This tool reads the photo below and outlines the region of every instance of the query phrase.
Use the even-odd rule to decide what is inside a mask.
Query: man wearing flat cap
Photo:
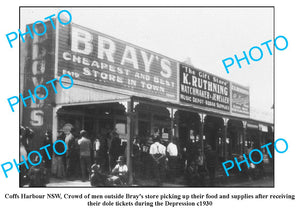
[[[128,181],[128,168],[126,164],[126,160],[124,156],[119,156],[117,160],[117,165],[113,168],[112,173],[112,175],[118,176],[119,180],[115,180],[115,182],[121,181],[120,182],[120,184],[123,185],[127,183]]]

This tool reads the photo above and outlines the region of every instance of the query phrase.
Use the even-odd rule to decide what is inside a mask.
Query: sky
[[[269,7],[250,7],[246,8],[238,7],[234,8],[224,7],[178,8],[130,8],[60,8],[69,10],[72,15],[72,22],[95,30],[122,40],[142,47],[164,55],[179,61],[184,61],[189,57],[193,66],[200,69],[250,88],[250,106],[252,118],[272,122],[273,88],[273,55],[270,55],[265,46],[261,46],[261,43],[269,40],[273,40],[273,8]],[[59,10],[52,8],[21,8],[21,30],[25,28],[25,25],[43,19],[52,14],[57,14]],[[240,62],[242,66],[241,70],[236,64],[229,68],[229,75],[225,70],[222,60],[230,57],[234,58],[235,53],[241,59],[243,55],[244,50],[249,57],[249,50],[254,46],[259,46],[263,51],[263,58],[259,61],[253,61],[249,58],[250,65],[247,64],[245,60]],[[273,45],[270,43],[271,49],[273,53]],[[254,50],[253,57],[257,56]]]

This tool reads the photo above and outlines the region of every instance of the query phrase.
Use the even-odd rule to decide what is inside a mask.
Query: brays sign
[[[74,80],[79,80],[82,82],[87,82],[103,86],[111,87],[126,91],[126,94],[130,94],[146,96],[153,98],[159,97],[164,99],[173,100],[177,100],[177,64],[174,60],[153,52],[103,34],[74,24],[59,28],[58,75],[68,74],[72,76]]]
[[[45,137],[45,132],[50,129],[52,129],[52,124],[53,102],[55,99],[55,93],[52,89],[53,84],[45,84],[54,79],[54,53],[53,55],[55,44],[55,31],[51,26],[51,21],[45,22],[48,29],[46,33],[41,36],[34,34],[33,40],[28,33],[26,36],[26,41],[24,51],[24,56],[26,56],[26,60],[24,60],[24,71],[25,69],[24,85],[22,93],[24,98],[22,98],[23,102],[21,114],[22,118],[22,125],[29,127],[36,133],[29,145],[29,150],[39,148]],[[42,24],[36,24],[35,29],[38,33],[43,32],[44,28]],[[31,91],[35,96],[35,98],[28,92]],[[28,28],[32,28],[33,25],[28,25]]]
[[[230,111],[230,92],[229,88],[230,86],[230,82],[202,71],[180,63],[180,101],[205,107],[225,111]]]

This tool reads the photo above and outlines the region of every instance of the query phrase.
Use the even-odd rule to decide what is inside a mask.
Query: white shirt
[[[99,139],[96,139],[95,142],[94,146],[96,147],[94,147],[96,151],[99,151],[100,149],[100,143]]]
[[[65,138],[65,142],[67,146],[68,147],[70,146],[68,145],[69,143],[73,137],[74,136],[70,133],[69,132]]]
[[[23,144],[21,142],[20,145],[20,162],[23,161],[22,155],[23,157],[24,155],[24,157],[27,162],[27,152]]]
[[[117,164],[113,170],[114,171],[116,171],[120,174],[118,175],[122,175],[122,173],[127,173],[128,172],[128,168],[126,164],[122,165]]]
[[[177,156],[178,155],[178,151],[177,147],[174,143],[170,142],[167,147],[167,152],[168,152],[170,156]]]
[[[150,151],[148,152],[152,155],[157,154],[161,154],[165,155],[166,153],[166,147],[158,142],[156,142],[150,146]]]

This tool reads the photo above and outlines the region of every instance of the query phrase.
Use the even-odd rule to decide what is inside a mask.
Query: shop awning
[[[85,105],[89,104],[106,103],[121,102],[130,100],[130,96],[110,91],[92,89],[90,88],[77,85],[73,85],[72,89],[66,90],[61,90],[60,92],[58,88],[58,93],[56,97],[56,104],[59,105],[65,106],[70,105]]]

